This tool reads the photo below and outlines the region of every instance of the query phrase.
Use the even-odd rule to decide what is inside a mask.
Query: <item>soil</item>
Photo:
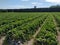
[[[3,45],[4,39],[5,41],[5,36],[4,36],[0,38],[0,45]]]

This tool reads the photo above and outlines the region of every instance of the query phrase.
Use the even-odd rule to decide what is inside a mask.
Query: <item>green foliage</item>
[[[7,43],[9,39],[10,42],[11,40],[19,41],[20,40],[21,42],[24,42],[29,40],[34,37],[33,36],[40,26],[41,27],[42,24],[44,23],[44,25],[42,27],[36,38],[36,42],[35,42],[36,44],[35,45],[57,45],[57,39],[56,39],[56,36],[57,36],[57,30],[56,30],[56,25],[54,24],[53,17],[52,17],[52,14],[55,18],[56,21],[58,22],[58,26],[60,26],[60,13],[58,13],[57,12],[55,13],[54,11],[53,13],[51,12],[51,13],[48,12],[47,14],[46,12],[43,13],[42,12],[40,13],[40,12],[39,13],[37,12],[37,13],[34,13],[34,12],[29,12],[28,13],[26,12],[24,13],[23,11],[22,13],[11,13],[10,11],[9,13],[0,13],[0,37],[4,35],[6,36],[6,39],[5,42]],[[45,21],[45,19],[47,20]],[[44,23],[44,21],[46,22]],[[47,19],[46,19],[47,18]],[[2,21],[3,20],[3,21]]]
[[[47,19],[41,29],[40,33],[38,34],[36,38],[36,42],[38,43],[38,41],[43,44],[40,44],[40,45],[44,44],[42,45],[57,45],[56,35],[58,34],[56,34],[57,32],[55,28],[57,26],[54,24],[53,17],[51,15],[47,17]]]
[[[60,8],[60,5],[54,5],[56,6],[52,6],[49,8]]]

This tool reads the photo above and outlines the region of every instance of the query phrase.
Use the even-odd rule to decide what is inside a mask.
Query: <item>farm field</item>
[[[6,13],[0,12],[0,45],[60,45],[60,12],[19,12],[21,13],[17,12],[4,12]]]

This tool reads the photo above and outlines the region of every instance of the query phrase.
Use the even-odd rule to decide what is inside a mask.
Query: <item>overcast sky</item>
[[[48,7],[52,5],[59,5],[60,4],[60,0],[0,0],[0,9],[11,9],[18,8],[16,9],[21,8],[33,8],[34,6],[41,7]]]

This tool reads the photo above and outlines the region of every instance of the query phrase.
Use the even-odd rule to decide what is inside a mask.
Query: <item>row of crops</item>
[[[60,27],[60,13],[56,14],[53,13],[53,15],[57,23],[57,26]]]
[[[9,31],[7,35],[6,39],[8,42],[13,42],[13,39],[15,43],[16,42],[21,41],[22,43],[27,41],[31,39],[33,36],[34,33],[35,35],[36,30],[40,27],[44,20],[46,19],[47,15],[43,15],[45,16],[41,16],[29,22],[15,28]],[[10,41],[10,40],[11,40],[12,41]]]
[[[50,12],[46,13],[47,12],[41,13],[43,12],[39,13],[38,12],[36,13],[33,12],[29,13],[31,12],[25,13],[27,12],[23,13],[25,12],[21,13],[23,12],[19,13],[15,13],[11,12],[13,13],[9,12],[11,13],[1,13],[0,18],[0,22],[1,20],[0,25],[0,37],[5,36],[6,36],[5,41],[4,40],[5,45],[10,45],[8,44],[13,45],[19,45],[16,43],[21,42],[23,45],[25,41],[26,42],[32,39],[34,34],[36,33],[37,30],[38,32],[38,28],[41,28],[39,33],[37,35],[35,39],[34,45],[57,45],[58,41],[57,43],[57,37],[56,39],[57,33],[56,26],[54,22],[54,18],[56,21],[58,26],[60,26],[60,15],[59,17],[60,13],[56,12],[57,13],[52,12],[54,13],[48,13]],[[3,21],[2,22],[2,20],[3,20]]]
[[[19,18],[15,20],[15,22],[14,21],[9,23],[4,22],[5,20],[4,19],[2,23],[4,23],[4,25],[3,24],[1,24],[1,26],[0,26],[0,35],[6,35],[9,30],[12,30],[12,29],[22,25],[26,24],[36,19],[36,18],[41,17],[42,15],[39,15],[37,14],[37,17],[36,14],[30,15],[30,13],[27,15],[22,16],[22,18],[20,20],[18,20]],[[16,15],[19,16],[24,14]],[[25,17],[24,20],[23,17]],[[16,16],[14,15],[14,16]],[[12,20],[14,20],[12,19]],[[8,22],[7,20],[6,20]],[[24,13],[25,14],[25,13]],[[14,17],[13,17],[14,18]],[[2,19],[1,20],[2,20]]]
[[[37,35],[35,45],[57,45],[57,39],[56,38],[57,34],[56,25],[54,23],[53,18],[50,14],[49,16],[42,27],[40,33]]]
[[[43,13],[40,14],[40,13],[37,14],[37,13],[28,13],[28,16],[27,13],[20,13],[19,14],[18,13],[14,15],[14,13],[3,13],[3,14],[2,13],[0,17],[2,18],[0,20],[3,20],[3,21],[1,21],[2,23],[0,23],[2,25],[0,26],[0,37],[5,35],[6,37],[7,42],[9,42],[9,43],[12,42],[13,40],[17,42],[18,41],[24,42],[30,40],[32,37],[33,34],[36,32],[37,29],[41,26],[42,23],[43,23],[43,21],[46,19],[47,16],[47,13],[45,15]],[[10,22],[8,20],[13,20],[13,21],[11,21]],[[4,18],[1,16],[4,15]],[[10,15],[9,17],[8,15]],[[4,24],[2,24],[3,22]],[[19,18],[21,18],[19,19]],[[5,14],[5,15],[4,14]],[[7,14],[7,15],[6,15]],[[11,16],[12,15],[12,16]],[[16,19],[15,18],[16,18]],[[4,19],[4,20],[3,19]],[[15,19],[15,20],[14,20]]]

